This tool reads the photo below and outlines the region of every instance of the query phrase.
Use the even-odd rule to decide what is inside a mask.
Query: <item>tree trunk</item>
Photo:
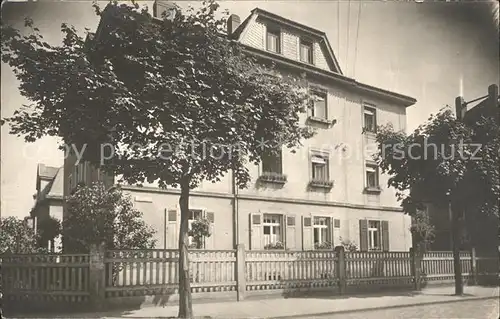
[[[453,263],[454,267],[455,287],[455,295],[463,295],[463,286],[460,256],[461,233],[459,209],[456,207],[452,207],[451,203],[448,208],[451,210],[452,222],[452,236],[453,240],[452,244],[453,248]]]
[[[192,301],[190,282],[188,246],[188,230],[189,208],[189,179],[186,179],[181,182],[181,195],[179,201],[181,212],[179,238],[179,309],[178,318],[193,318]]]

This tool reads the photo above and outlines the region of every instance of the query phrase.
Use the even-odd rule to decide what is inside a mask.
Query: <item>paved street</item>
[[[376,319],[380,318],[389,319],[415,319],[419,318],[446,319],[464,318],[471,319],[499,319],[500,309],[499,300],[474,300],[470,301],[465,301],[443,304],[408,306],[410,307],[355,312],[332,315],[318,316],[314,317],[308,316],[302,318],[312,318],[323,319],[327,318],[336,319],[357,319],[372,318]]]

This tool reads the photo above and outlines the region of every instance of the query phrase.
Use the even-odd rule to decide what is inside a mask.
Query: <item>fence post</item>
[[[105,298],[105,274],[106,276],[104,259],[105,257],[105,244],[99,245],[92,245],[90,250],[89,271],[89,299],[91,306],[93,310],[101,310],[104,304]]]
[[[419,257],[419,253],[418,250],[411,246],[410,250],[411,268],[411,274],[413,278],[414,282],[414,290],[419,291],[421,290],[421,258]]]
[[[343,246],[336,246],[335,248],[336,258],[336,262],[337,262],[335,266],[337,278],[338,280],[339,290],[339,294],[343,295],[344,294],[346,293],[347,282],[346,273],[345,250]]]
[[[477,264],[477,260],[476,251],[474,247],[472,247],[471,250],[471,272],[470,276],[471,276],[470,280],[470,284],[473,285],[477,285],[478,279]]]
[[[236,289],[237,293],[237,301],[241,301],[245,299],[246,285],[246,271],[245,252],[245,248],[244,244],[238,244],[236,254],[236,281],[237,285]]]

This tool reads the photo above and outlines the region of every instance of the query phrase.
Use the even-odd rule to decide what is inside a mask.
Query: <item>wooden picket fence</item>
[[[281,251],[275,250],[245,251],[242,245],[236,250],[190,250],[190,273],[193,296],[212,296],[216,292],[231,294],[241,301],[247,295],[267,293],[291,293],[297,291],[325,290],[332,294],[342,294],[354,291],[378,290],[385,287],[391,289],[399,287],[414,289],[423,284],[445,284],[454,283],[452,252],[429,252],[419,257],[409,252],[345,252],[339,248],[334,251]],[[77,305],[101,307],[110,301],[137,296],[178,295],[178,251],[154,249],[148,250],[105,250],[101,247],[93,250],[90,254],[38,255],[1,255],[2,283],[5,305],[14,304],[25,305],[29,301],[31,309],[34,302],[48,308],[56,304],[69,304],[72,309]],[[461,252],[461,265],[465,283],[472,284],[482,277],[497,278],[500,266],[498,256],[477,257],[469,252]],[[416,276],[417,269],[421,270],[420,276]],[[417,285],[414,278],[420,278]]]
[[[33,309],[45,308],[60,304],[65,304],[72,307],[88,303],[90,294],[89,261],[90,256],[86,254],[67,254],[63,255],[53,254],[28,254],[20,255],[0,256],[2,279],[3,306],[7,308],[11,304],[15,304]]]

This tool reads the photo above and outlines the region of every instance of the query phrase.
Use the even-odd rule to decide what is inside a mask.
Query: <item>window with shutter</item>
[[[215,244],[215,213],[213,212],[206,212],[205,215],[207,219],[210,223],[210,235],[209,237],[205,237],[205,249],[216,249]]]
[[[377,251],[381,250],[381,226],[379,221],[368,221],[368,249],[373,251]]]
[[[360,251],[368,251],[368,221],[366,220],[360,220],[359,222],[360,242]]]
[[[387,221],[382,221],[380,224],[381,228],[382,242],[382,250],[385,251],[389,251],[390,247],[389,246],[389,222]]]
[[[278,214],[263,214],[263,232],[264,248],[268,248],[275,245],[283,243],[283,216]]]
[[[287,249],[291,249],[292,250],[296,249],[296,225],[295,216],[291,215],[287,215],[289,216],[286,216],[286,237],[285,244]]]
[[[329,217],[314,216],[313,221],[313,233],[314,249],[329,249],[332,243],[332,237],[331,220]]]
[[[302,238],[303,250],[312,250],[314,246],[313,245],[313,235],[312,222],[312,218],[310,217],[306,217],[302,216]]]
[[[167,236],[166,245],[166,249],[173,249],[177,248],[178,244],[178,213],[176,209],[171,209],[167,210],[167,221],[166,238]]]
[[[250,215],[249,213],[250,221],[249,233],[250,235],[250,249],[253,250],[258,250],[263,249],[263,238],[262,231],[263,233],[262,220],[262,214],[260,213],[251,213]]]

